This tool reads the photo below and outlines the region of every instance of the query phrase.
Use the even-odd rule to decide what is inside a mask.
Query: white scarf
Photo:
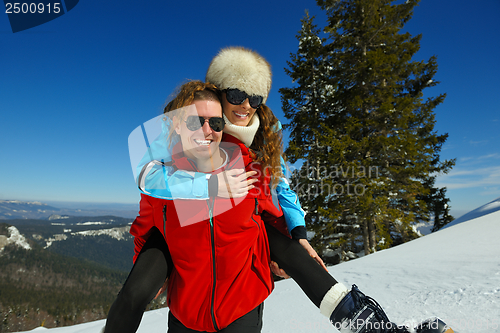
[[[259,127],[260,123],[259,117],[255,112],[247,126],[238,126],[231,123],[223,113],[223,117],[225,122],[224,132],[229,134],[235,137],[244,143],[248,147],[250,147],[253,141],[255,135]]]

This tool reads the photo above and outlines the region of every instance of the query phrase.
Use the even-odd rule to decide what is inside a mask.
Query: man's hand
[[[291,277],[284,271],[285,270],[279,268],[279,266],[276,262],[272,261],[271,262],[270,267],[273,274],[282,278],[287,279]]]
[[[217,175],[218,179],[218,192],[217,196],[225,198],[237,198],[246,196],[250,190],[255,187],[252,184],[258,181],[258,179],[247,179],[256,174],[256,171],[251,171],[247,172],[243,169],[235,169],[222,172]]]
[[[168,276],[163,285],[154,298],[155,299],[156,299],[164,292],[165,292],[168,286]]]

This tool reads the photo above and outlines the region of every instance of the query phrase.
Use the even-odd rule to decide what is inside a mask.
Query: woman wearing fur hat
[[[283,177],[282,147],[279,121],[265,104],[271,85],[271,73],[269,63],[257,53],[243,48],[234,47],[224,49],[211,61],[205,80],[214,84],[223,92],[222,97],[223,115],[226,123],[224,132],[236,137],[255,153],[255,160],[259,162],[264,170],[269,172],[292,239],[288,238],[271,226],[266,224],[266,229],[272,258],[284,271],[274,266],[272,271],[280,275],[286,275],[285,271],[295,280],[310,299],[337,328],[341,325],[347,325],[357,332],[409,332],[403,328],[399,328],[392,324],[378,304],[362,293],[354,285],[350,292],[343,284],[337,282],[326,270],[322,261],[306,240],[304,215],[297,198]],[[165,172],[156,172],[166,167],[163,163],[157,163],[159,159],[170,160],[163,148],[155,157],[141,162],[139,167],[141,171],[137,181],[142,192],[151,196],[168,199],[189,197],[201,199],[215,196],[226,197],[244,197],[252,188],[253,181],[246,179],[254,173],[240,171],[231,173],[227,172],[207,177],[179,170],[165,179]],[[374,326],[382,329],[373,330]]]

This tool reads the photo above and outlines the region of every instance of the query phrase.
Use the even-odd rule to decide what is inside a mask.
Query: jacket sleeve
[[[205,200],[209,198],[209,178],[205,173],[182,171],[184,170],[177,170],[174,172],[173,168],[166,163],[155,160],[146,164],[138,177],[137,182],[138,187],[142,193],[158,198],[170,200],[177,199],[184,199]]]
[[[288,229],[295,239],[306,238],[305,217],[306,213],[301,206],[297,194],[290,188],[288,178],[290,173],[283,158],[281,156],[281,167],[284,177],[280,179],[276,189],[278,201],[283,211],[283,214],[285,218]],[[277,131],[282,131],[282,124],[278,121],[275,125],[274,130]]]
[[[154,224],[153,208],[151,204],[146,195],[141,195],[139,215],[136,218],[132,224],[130,230],[130,234],[134,236],[134,253],[133,262],[135,263],[136,260],[150,234],[151,228],[153,228]]]
[[[297,227],[301,227],[305,228],[305,212],[302,208],[299,201],[297,194],[290,188],[288,180],[286,177],[280,179],[280,181],[277,186],[276,191],[277,197],[287,224],[288,230],[292,231]],[[286,175],[288,170],[283,159],[281,159],[281,166],[283,174]]]

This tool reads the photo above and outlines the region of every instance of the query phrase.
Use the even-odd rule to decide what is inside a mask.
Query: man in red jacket
[[[215,93],[206,90],[196,91],[203,83],[194,81],[184,85],[179,96],[184,96],[183,90],[193,90],[193,102],[180,109],[173,118],[173,127],[180,140],[173,150],[173,169],[204,172],[208,175],[236,168],[258,171],[256,177],[257,181],[246,197],[238,199],[210,198],[206,200],[165,200],[142,195],[140,213],[129,230],[135,237],[136,260],[142,259],[139,254],[153,231],[159,230],[166,241],[174,267],[169,279],[168,302],[170,308],[169,321],[169,332],[219,331],[230,332],[260,332],[262,325],[262,303],[273,290],[273,281],[271,277],[269,247],[263,217],[268,223],[284,226],[281,210],[273,204],[269,189],[270,176],[262,173],[258,164],[254,163],[250,152],[246,146],[237,139],[228,135],[221,145],[223,122],[221,105]]]

